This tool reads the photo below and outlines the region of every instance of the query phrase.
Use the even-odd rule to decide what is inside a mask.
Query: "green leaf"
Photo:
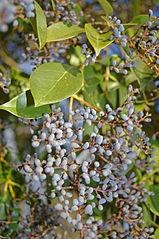
[[[148,15],[139,15],[135,17],[134,17],[132,21],[131,20],[130,25],[131,23],[135,23],[139,25],[141,24],[145,24],[147,21],[148,23],[149,17]],[[156,19],[153,17],[151,17],[151,19]]]
[[[62,22],[58,22],[56,23],[55,23],[51,25],[47,28],[47,42],[58,41],[69,39],[74,37],[84,32],[84,29],[79,27],[80,26],[74,25],[70,25]]]
[[[84,65],[85,60],[85,56],[81,53],[81,49],[83,49],[79,46],[75,46],[75,47],[73,46],[71,50],[70,48],[70,54],[68,53],[70,57],[69,63],[74,66],[78,66],[78,67],[82,65],[83,63]]]
[[[52,6],[52,8],[55,12],[55,5],[54,0],[51,0]]]
[[[1,162],[0,165],[0,184],[4,183],[6,179],[6,176],[4,172],[4,169]]]
[[[104,94],[100,92],[96,86],[92,86],[94,87],[85,87],[83,90],[83,94],[85,102],[86,101],[92,105],[96,107],[101,110],[103,110],[105,106],[106,103],[106,99]]]
[[[82,10],[82,8],[78,5],[80,4],[75,3],[74,11],[76,14],[80,14]]]
[[[147,84],[154,79],[152,78],[156,76],[154,71],[149,68],[142,60],[138,58],[136,61],[137,61],[137,66],[135,67],[133,67],[133,71],[135,74],[137,78],[141,88],[142,89],[144,88],[149,85]]]
[[[147,200],[147,203],[146,203],[151,211],[156,215],[159,216],[159,184],[155,184],[157,185],[152,185],[150,186],[150,190],[152,193],[153,191],[155,195],[153,196],[149,196]]]
[[[114,110],[116,108],[117,102],[117,90],[110,90],[109,92],[108,90],[109,101],[113,108]]]
[[[29,22],[31,23],[33,30],[36,35],[38,35],[37,29],[36,18],[34,16],[33,18],[29,18]]]
[[[125,48],[124,46],[123,48],[126,53],[126,54],[130,56],[131,53],[128,43]]]
[[[40,49],[45,45],[47,37],[47,24],[45,15],[39,4],[34,0],[35,4],[36,18],[37,32],[39,41]]]
[[[18,223],[10,223],[9,226],[9,228],[15,231],[15,233],[18,228]],[[16,221],[17,221],[21,218],[19,217],[12,217],[11,220]]]
[[[68,65],[54,62],[55,63],[49,63],[43,64],[39,67],[31,74],[30,81],[30,86],[33,97],[35,102],[35,106],[39,106],[47,104],[55,103],[67,98],[76,93],[80,90],[83,84],[83,79],[81,71],[78,69]]]
[[[103,16],[101,16],[101,20],[102,19],[106,22],[109,27],[112,27],[112,23],[111,22],[108,18],[109,17]]]
[[[10,92],[9,93],[9,99],[11,99],[15,97],[21,93],[22,92],[27,90],[25,89],[29,89],[29,75],[20,70],[17,70],[13,68],[12,67],[8,75],[11,80],[12,78],[12,83],[9,87]]]
[[[87,37],[89,41],[93,47],[95,51],[97,56],[98,56],[101,50],[102,49],[111,44],[114,40],[110,41],[109,38],[109,36],[113,33],[111,32],[110,31],[104,34],[98,34],[94,28],[89,24],[85,24],[85,29]]]
[[[2,220],[6,219],[6,214],[5,207],[5,203],[1,202],[3,203],[0,203],[0,220]]]
[[[148,67],[139,57],[136,61],[137,61],[137,66],[133,68],[133,70],[140,81],[141,80],[144,78],[151,78],[154,74],[155,76],[155,72]]]
[[[125,81],[127,86],[133,82],[137,80],[140,85],[140,83],[138,79],[133,71],[130,72],[130,73],[125,76]]]
[[[156,148],[155,155],[156,156],[152,159],[155,160],[156,164],[155,162],[155,168],[158,169],[158,173],[159,171],[159,156],[158,158],[159,152],[159,139],[158,138],[154,140],[150,139],[150,143],[152,144],[152,147]],[[156,127],[156,125],[153,126]],[[158,175],[157,173],[156,176]],[[158,121],[157,122],[158,124]]]
[[[89,86],[95,86],[99,84],[100,83],[100,79],[98,77],[97,79],[97,74],[94,69],[92,65],[89,65],[85,67],[84,70],[84,77],[85,83]]]
[[[143,211],[143,218],[142,218],[144,222],[144,225],[143,223],[142,228],[146,227],[150,227],[152,224],[152,218],[151,213],[145,205],[144,204],[142,205]]]
[[[126,98],[127,91],[127,87],[125,83],[126,82],[120,82],[119,91],[119,104],[120,106],[125,102]]]
[[[107,16],[111,15],[112,13],[113,15],[113,9],[109,2],[106,0],[98,0],[101,6],[104,10]]]
[[[119,82],[117,81],[115,81],[111,79],[110,78],[108,82],[106,82],[106,87],[108,88],[108,92],[109,91],[115,90],[119,88]]]
[[[51,113],[51,109],[49,105],[39,106],[41,107],[35,107],[32,96],[30,90],[26,91],[17,96],[8,102],[2,105],[0,105],[0,109],[6,110],[16,116],[24,118],[37,118],[42,117],[42,114],[47,113]]]
[[[96,61],[97,62],[98,62],[103,65],[107,66],[111,66],[112,62],[112,57],[107,56],[107,57],[101,59]]]
[[[157,228],[155,232],[155,238],[153,239],[158,239],[159,237],[159,228]]]

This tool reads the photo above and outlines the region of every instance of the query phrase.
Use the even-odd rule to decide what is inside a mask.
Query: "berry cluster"
[[[77,16],[77,13],[76,15],[74,8],[75,10],[76,4],[75,5],[74,1],[68,0],[63,0],[65,1],[60,2],[62,1],[57,1],[56,8],[57,13],[56,17],[56,21],[58,19],[63,21],[64,22],[74,24],[79,24],[79,20]]]
[[[34,11],[35,6],[34,5],[34,0],[25,0],[21,1],[17,0],[1,0],[0,5],[0,32],[7,32],[8,30],[8,24],[12,23],[13,21],[13,27],[15,27],[18,25],[18,21],[14,18],[16,18],[15,15],[17,8],[16,6],[19,5],[23,7],[24,9],[25,14],[27,18],[33,17],[35,16]]]
[[[84,54],[84,55],[86,59],[84,65],[87,66],[90,62],[95,63],[96,59],[96,55],[93,50],[93,53],[88,47],[86,43],[85,42],[82,46],[82,48],[81,53]]]
[[[70,111],[70,120],[66,122],[60,108],[55,109],[53,107],[51,116],[45,113],[37,134],[33,134],[32,145],[37,151],[32,158],[29,154],[26,158],[22,166],[22,171],[29,189],[32,190],[34,196],[40,200],[42,210],[48,200],[55,200],[54,207],[56,217],[66,220],[71,226],[72,232],[80,232],[80,238],[100,238],[104,232],[108,232],[106,238],[137,238],[150,238],[153,231],[148,229],[142,230],[141,226],[142,222],[142,208],[139,203],[146,201],[148,195],[153,195],[140,185],[137,186],[134,170],[136,166],[144,170],[150,170],[150,160],[153,156],[151,146],[149,139],[142,130],[142,122],[151,122],[149,115],[145,115],[141,112],[137,113],[133,105],[133,101],[137,98],[133,95],[138,91],[130,85],[128,91],[127,99],[122,106],[114,110],[107,103],[105,113],[93,107],[81,108],[74,111]],[[102,215],[105,211],[106,207],[115,208],[115,212],[111,218],[98,218],[97,215]],[[89,136],[85,136],[85,129],[86,125],[93,126],[93,131]],[[138,158],[139,151],[145,155],[145,159],[141,162]],[[40,160],[40,151],[46,151],[45,159]],[[64,229],[66,227],[61,221],[57,224]],[[32,197],[30,193],[26,198]]]
[[[108,18],[110,22],[111,23],[112,23],[113,33],[114,34],[110,35],[110,40],[116,39],[115,40],[121,41],[121,46],[125,47],[127,43],[127,38],[124,34],[123,36],[123,33],[125,29],[123,25],[122,26],[121,21],[119,18],[118,20],[116,16],[113,16],[115,17],[109,16]]]
[[[46,9],[45,14],[46,16],[49,20],[50,21],[49,24],[52,24],[54,22],[62,21],[66,23],[67,24],[79,24],[80,22],[80,17],[83,16],[83,12],[81,11],[78,15],[75,10],[76,4],[75,5],[74,1],[68,0],[59,1],[57,0],[56,3],[56,7],[54,11],[52,11],[52,6],[50,5],[50,1],[45,1],[44,4]]]
[[[29,35],[22,33],[20,34],[16,33],[12,38],[12,44],[8,39],[8,34],[5,38],[5,49],[12,55],[12,59],[16,61],[19,65],[20,63],[20,68],[25,72],[30,75],[32,71],[32,68],[48,62],[57,62],[66,63],[66,59],[63,57],[66,53],[67,48],[70,46],[69,42],[58,42],[50,43],[45,49],[39,50],[38,41],[37,37],[32,33],[28,34]],[[15,48],[17,49],[15,52]]]
[[[34,4],[34,0],[22,0],[24,1],[19,1],[19,4],[24,8],[25,14],[27,18],[30,18],[35,16],[34,10],[35,8]]]
[[[0,32],[6,32],[8,29],[8,24],[10,24],[14,19],[14,17],[16,9],[15,4],[14,6],[13,1],[5,0],[1,0],[0,3]]]
[[[115,40],[115,43],[121,45],[124,49],[128,46],[130,47],[131,51],[130,56],[126,55],[125,58],[126,62],[121,62],[117,67],[115,60],[112,65],[113,65],[111,69],[114,69],[116,73],[122,72],[123,74],[127,74],[127,69],[124,68],[126,68],[135,67],[137,63],[136,60],[138,58],[142,59],[142,60],[149,68],[155,70],[153,71],[159,72],[158,63],[159,65],[158,52],[158,39],[156,35],[157,34],[158,26],[158,17],[152,17],[153,13],[151,9],[149,9],[149,19],[147,23],[140,26],[139,25],[138,34],[133,37],[134,38],[129,38],[127,34],[125,33],[125,29],[120,20],[115,15],[114,17],[110,16],[108,17],[109,21],[109,23],[113,31],[112,35],[110,36],[110,40]],[[135,56],[133,52],[133,50],[135,52]]]
[[[60,224],[60,217],[57,217],[56,211],[51,206],[51,201],[48,201],[47,204],[42,202],[39,199],[37,204],[33,199],[32,202],[24,201],[23,206],[27,207],[27,213],[26,215],[22,215],[22,219],[20,223],[19,224],[19,232],[16,238],[19,239],[24,237],[25,235],[25,238],[30,238],[30,234],[33,238],[49,238],[56,239],[54,238],[60,239],[62,238],[60,234],[56,233],[56,237],[55,234],[56,226]],[[34,214],[31,213],[31,208],[34,208]]]

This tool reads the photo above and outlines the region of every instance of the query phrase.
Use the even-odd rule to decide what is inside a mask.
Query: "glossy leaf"
[[[39,106],[41,107],[35,107],[32,96],[30,90],[26,91],[17,96],[8,102],[2,105],[0,105],[0,109],[6,110],[16,116],[24,118],[37,118],[42,117],[42,114],[47,113],[51,113],[51,109],[49,105]]]
[[[108,16],[113,14],[113,9],[109,2],[106,0],[98,0],[98,1],[105,12],[107,16]]]
[[[150,190],[152,193],[153,191],[155,195],[153,196],[149,196],[147,202],[147,204],[149,208],[155,215],[159,216],[159,184],[155,184],[157,185],[152,185],[150,186]]]
[[[60,22],[56,22],[58,23],[55,23],[51,25],[47,28],[47,42],[58,41],[69,39],[74,37],[84,32],[84,29],[79,27],[80,26],[74,25],[69,25],[66,23]]]
[[[81,89],[83,82],[82,74],[80,70],[71,66],[65,64],[57,63],[46,63],[37,68],[32,74],[30,78],[30,86],[31,90],[35,103],[36,106],[39,106],[47,104],[55,103],[67,98],[76,93]]]
[[[39,41],[40,49],[45,45],[47,37],[47,24],[45,15],[39,4],[34,0],[35,4],[36,18],[37,32]]]
[[[98,56],[101,50],[102,49],[109,45],[113,42],[113,40],[111,41],[110,42],[109,38],[112,33],[111,31],[110,33],[110,31],[104,34],[98,34],[94,28],[89,24],[85,24],[85,29],[87,37],[89,41],[93,47],[95,51],[97,56]]]

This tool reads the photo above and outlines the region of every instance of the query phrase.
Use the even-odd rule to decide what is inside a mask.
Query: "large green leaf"
[[[155,195],[153,196],[149,196],[147,202],[147,204],[149,208],[155,215],[159,216],[159,184],[155,184],[157,185],[152,185],[150,186],[150,190],[152,193],[153,191]]]
[[[110,31],[104,34],[98,34],[94,28],[89,24],[85,24],[85,29],[87,37],[89,41],[93,47],[95,51],[97,56],[98,56],[101,50],[102,49],[109,45],[113,42],[113,40],[111,41],[110,42],[109,38],[112,33],[111,31],[110,33]]]
[[[37,32],[39,41],[40,49],[45,45],[47,37],[47,24],[45,15],[39,4],[34,0],[35,4],[36,18]]]
[[[159,228],[157,228],[155,232],[155,238],[153,239],[158,239],[159,237]]]
[[[131,25],[131,23],[135,23],[139,25],[141,24],[145,24],[147,21],[148,23],[149,17],[148,15],[139,15],[135,17],[134,17],[130,23]],[[151,19],[156,19],[153,17],[151,17]]]
[[[55,23],[51,25],[47,28],[47,42],[58,41],[59,41],[75,37],[75,36],[79,35],[79,34],[84,32],[84,29],[79,27],[80,26],[74,25],[68,25],[67,23],[59,22],[57,23]]]
[[[8,102],[2,105],[0,105],[0,109],[6,110],[16,116],[24,118],[37,118],[42,117],[42,114],[47,113],[51,113],[51,109],[49,105],[39,106],[41,107],[35,107],[32,96],[30,90],[26,91],[17,96]]]
[[[106,0],[98,0],[99,2],[106,14],[108,16],[112,14],[113,14],[113,9],[109,2]]]
[[[30,86],[32,94],[34,98],[35,104],[37,106],[58,102],[69,97],[74,94],[78,92],[81,88],[83,84],[83,79],[81,71],[78,69],[68,65],[59,63],[46,63],[37,68],[32,74],[30,78]]]

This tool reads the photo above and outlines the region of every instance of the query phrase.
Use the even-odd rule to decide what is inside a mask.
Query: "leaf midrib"
[[[50,87],[50,89],[46,95],[41,98],[41,99],[42,100],[37,103],[41,103],[44,101],[42,99],[46,98],[49,94],[56,86],[61,79],[67,74],[72,67],[71,67],[66,71],[62,74],[62,75],[56,82],[53,86],[51,89]]]

